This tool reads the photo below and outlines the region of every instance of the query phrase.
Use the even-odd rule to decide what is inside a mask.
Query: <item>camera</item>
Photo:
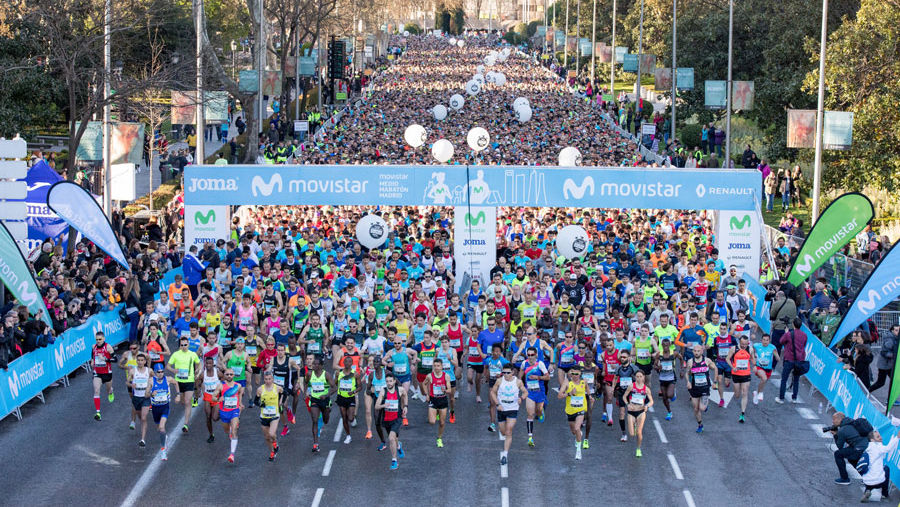
[[[838,426],[834,425],[833,425],[829,427],[823,427],[822,430],[823,433],[826,433],[839,430],[838,429]]]

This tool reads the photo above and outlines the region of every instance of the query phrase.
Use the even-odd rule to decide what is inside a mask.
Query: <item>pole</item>
[[[729,0],[729,26],[728,49],[728,62],[726,98],[726,114],[725,159],[724,167],[729,167],[731,158],[730,154],[731,150],[731,139],[730,135],[731,131],[732,85],[733,32],[733,0]]]
[[[544,7],[543,11],[545,34],[544,32],[543,51],[545,55],[547,52],[547,47],[548,25],[548,0],[544,0]]]
[[[610,92],[613,96],[613,102],[615,103],[616,99],[614,90],[615,78],[616,54],[616,25],[617,1],[613,0],[612,29],[612,37],[611,41],[612,47],[612,51],[610,69]]]
[[[206,130],[204,113],[205,103],[203,80],[203,57],[202,53],[203,49],[201,36],[203,25],[203,17],[204,7],[203,0],[196,0],[195,4],[196,10],[195,17],[196,39],[196,70],[197,74],[196,89],[197,104],[195,108],[196,114],[196,154],[194,164],[203,164],[205,161],[205,130]]]
[[[676,136],[675,135],[676,128],[675,124],[676,120],[676,111],[677,73],[676,52],[677,42],[676,38],[677,28],[677,0],[673,0],[673,14],[672,37],[672,52],[671,75],[671,125],[670,138],[674,144]]]
[[[637,73],[636,92],[637,96],[635,101],[637,105],[637,110],[642,118],[641,97],[642,88],[641,83],[642,57],[642,36],[643,30],[644,8],[644,0],[641,0],[640,18],[639,27],[639,36],[638,59]],[[642,122],[641,118],[638,118],[638,126]]]
[[[580,40],[580,0],[576,0],[576,33],[575,37],[576,43],[576,75],[580,74],[580,60],[583,55]]]
[[[591,60],[590,79],[591,85],[595,94],[597,93],[595,82],[595,68],[596,46],[596,15],[597,1],[593,0],[592,29],[591,50]]]
[[[257,114],[258,122],[257,128],[259,132],[263,132],[263,121],[265,113],[265,103],[263,97],[263,74],[265,67],[267,45],[265,37],[263,5],[263,0],[258,0],[257,4],[258,14],[258,39],[257,60],[258,82],[257,104],[258,112]]]
[[[553,58],[553,62],[555,63],[557,62],[556,57],[557,48],[556,39],[555,32],[556,34],[556,16],[557,18],[559,0],[554,0],[553,8],[553,14],[551,24],[551,28],[553,33],[552,40]]]
[[[566,0],[566,10],[565,25],[564,58],[564,67],[568,70],[568,41],[569,33],[568,35],[569,21],[569,0]],[[565,78],[568,79],[568,77]]]
[[[299,55],[301,54],[301,50],[299,42],[299,34],[295,28],[294,37],[295,40],[294,45],[294,49],[295,71],[294,82],[297,95],[295,101],[295,114],[294,119],[299,121],[300,113],[300,95],[299,68]]]
[[[812,202],[811,222],[810,227],[816,222],[819,216],[819,204],[822,169],[823,135],[824,125],[824,91],[825,57],[827,38],[827,20],[828,0],[823,0],[822,13],[822,20],[819,69],[816,136]]]
[[[321,0],[318,0],[317,5],[316,32],[316,44],[318,45],[317,58],[317,109],[320,114],[323,109],[322,106],[322,67],[321,63],[322,57],[322,46],[320,34],[321,22]],[[424,28],[424,20],[422,25]]]
[[[111,115],[110,94],[111,88],[110,84],[111,74],[111,23],[112,19],[111,12],[112,7],[111,0],[106,0],[104,12],[104,67],[103,98],[104,102],[103,111],[103,182],[102,187],[104,211],[110,219],[112,215],[111,188]]]

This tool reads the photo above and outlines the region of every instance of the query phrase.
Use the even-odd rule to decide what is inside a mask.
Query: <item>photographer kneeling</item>
[[[841,412],[836,412],[832,417],[833,426],[824,430],[833,433],[837,449],[834,453],[835,462],[839,471],[840,477],[834,480],[836,484],[849,485],[850,481],[846,468],[846,462],[849,461],[855,466],[857,462],[862,456],[869,444],[868,433],[871,429],[871,425],[863,419],[858,422],[846,416]],[[858,427],[864,424],[869,428],[865,435],[861,434]]]

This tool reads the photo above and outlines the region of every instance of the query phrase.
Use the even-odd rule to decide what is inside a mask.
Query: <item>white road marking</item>
[[[158,453],[154,453],[150,463],[132,488],[129,494],[123,502],[121,507],[132,507],[142,498],[144,491],[153,479],[158,471],[163,462],[159,457]],[[176,431],[169,432],[167,443],[167,452],[171,454],[172,449],[183,434],[180,428],[176,427]],[[202,413],[202,410],[193,410],[190,421],[191,423],[198,413]],[[183,416],[178,418],[179,422],[183,420]],[[152,443],[150,448],[153,448]]]
[[[508,478],[508,465],[504,464],[500,464],[500,470],[501,478]],[[501,456],[502,458],[502,454],[501,452]]]
[[[695,505],[691,492],[689,490],[685,489],[683,492],[688,507],[696,507],[696,503]]]
[[[674,455],[672,453],[668,453],[668,459],[672,468],[674,473],[677,480],[683,480],[684,477]]]
[[[655,418],[653,420],[654,427],[655,427],[661,441],[664,444],[668,443],[667,437],[666,436],[659,421]]]
[[[324,488],[318,488],[316,491],[314,498],[312,502],[311,507],[318,507],[320,503],[324,493]]]
[[[814,420],[819,418],[813,410],[809,408],[805,407],[796,407],[796,409],[801,416],[805,419],[810,420]]]
[[[332,449],[329,453],[326,459],[322,473],[322,477],[328,477],[336,454],[336,450]]]
[[[719,394],[717,390],[713,389],[710,393],[709,398],[710,405],[718,405],[720,399]],[[734,395],[733,391],[726,390],[724,393],[724,407],[727,408]]]
[[[810,424],[810,426],[817,435],[822,438],[827,439],[832,439],[833,435],[829,432],[823,432],[822,429],[826,427],[822,424]]]
[[[509,498],[508,489],[507,487],[503,487],[502,489],[501,487],[501,507],[509,507]]]
[[[337,426],[333,440],[333,442],[339,442],[341,438],[342,434],[342,418],[339,418],[338,423],[337,421]]]
[[[77,445],[75,449],[86,454],[93,461],[101,465],[118,466],[122,463],[114,459],[108,457],[102,456],[90,450],[82,445]]]

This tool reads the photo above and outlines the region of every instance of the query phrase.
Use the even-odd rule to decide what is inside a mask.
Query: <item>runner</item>
[[[246,388],[247,384],[247,373],[250,368],[250,359],[245,349],[245,338],[239,337],[234,340],[234,349],[228,352],[224,357],[220,359],[220,370],[231,369],[234,374],[234,381]]]
[[[764,399],[764,388],[766,384],[771,377],[773,368],[773,360],[778,361],[781,359],[775,346],[771,342],[771,337],[768,333],[762,335],[761,343],[755,343],[753,346],[757,360],[756,376],[760,379],[756,391],[753,392],[753,403],[757,404]]]
[[[449,377],[443,370],[444,365],[443,360],[439,358],[435,358],[432,367],[432,371],[424,378],[423,386],[429,398],[428,413],[428,420],[429,424],[434,425],[437,419],[438,427],[438,434],[436,443],[438,448],[442,448],[444,444],[442,440],[449,403],[448,399],[449,385]]]
[[[615,340],[611,339],[607,339],[605,348],[598,358],[598,362],[601,366],[603,374],[603,386],[604,412],[602,418],[607,424],[608,428],[613,425],[613,404],[615,400],[616,372],[620,366],[618,350],[615,345]]]
[[[202,377],[198,375],[198,388],[203,394],[203,407],[206,418],[206,424],[209,435],[206,443],[213,443],[215,439],[213,432],[213,422],[218,420],[219,412],[219,407],[217,402],[213,402],[213,396],[222,382],[213,357],[205,357]]]
[[[695,417],[698,424],[697,433],[702,433],[703,429],[702,414],[707,410],[711,380],[717,378],[718,374],[715,363],[710,359],[704,355],[702,344],[693,344],[693,355],[687,362],[685,368],[688,372],[687,379],[687,388],[691,397],[691,401]]]
[[[734,382],[734,394],[735,398],[740,398],[741,408],[741,414],[738,419],[739,423],[745,423],[745,413],[749,395],[750,381],[752,376],[751,372],[756,371],[755,349],[751,348],[749,344],[749,338],[746,336],[740,336],[737,349],[732,348],[727,358],[727,362],[732,370],[732,378]]]
[[[452,424],[456,423],[455,410],[455,399],[458,398],[457,377],[460,372],[459,367],[457,351],[454,350],[450,344],[450,340],[447,335],[443,335],[440,340],[440,347],[436,356],[442,360],[444,366],[443,371],[448,377],[449,384],[448,388],[449,412],[448,422]]]
[[[575,355],[576,364],[581,368],[581,376],[587,386],[587,404],[584,421],[584,435],[582,440],[584,449],[589,449],[589,438],[592,422],[592,414],[594,399],[598,394],[596,388],[596,366],[591,357],[592,353],[587,343],[578,342],[578,350]]]
[[[437,354],[438,346],[433,340],[433,330],[427,329],[422,333],[422,340],[411,347],[416,353],[419,362],[412,363],[416,365],[416,380],[418,388],[412,395],[412,399],[418,399],[424,402],[428,402],[428,398],[426,389],[424,385],[427,375],[431,373],[434,360]]]
[[[317,423],[321,414],[324,424],[328,424],[330,416],[331,396],[335,392],[336,388],[334,380],[331,374],[325,371],[322,356],[318,354],[314,356],[312,369],[305,374],[305,382],[308,387],[308,393],[310,413],[312,424],[311,428],[314,442],[311,452],[319,452],[320,450],[318,441],[320,429]]]
[[[166,423],[169,415],[171,396],[171,389],[176,383],[175,379],[165,375],[165,368],[161,363],[154,366],[154,375],[150,389],[150,396],[152,416],[154,421],[158,426],[161,447],[160,452],[160,458],[163,462],[167,460],[167,444]]]
[[[382,419],[383,411],[376,411],[373,415],[373,410],[375,402],[380,394],[384,391],[386,385],[385,376],[386,372],[380,355],[372,355],[367,358],[367,365],[365,372],[366,396],[365,395],[366,420],[367,432],[364,439],[372,439],[372,424],[373,420],[376,422],[375,427],[381,443],[378,450],[382,450],[387,447],[382,427],[378,422]]]
[[[486,356],[481,347],[478,341],[479,327],[476,325],[472,327],[472,332],[466,340],[467,370],[467,392],[471,392],[474,384],[476,395],[476,402],[481,404],[481,385],[484,368],[483,362]]]
[[[274,375],[272,369],[267,369],[263,375],[263,384],[257,390],[257,398],[259,399],[260,413],[260,421],[267,448],[270,452],[269,457],[269,461],[274,461],[279,449],[276,438],[277,429],[280,417],[280,407],[281,395],[283,391],[282,387],[274,384]]]
[[[405,391],[408,391],[412,378],[410,365],[414,363],[417,358],[417,354],[413,349],[406,347],[402,338],[399,335],[394,338],[393,344],[394,348],[387,352],[384,357],[384,363],[386,367],[391,368],[396,381],[401,385]],[[404,417],[402,422],[404,426],[408,426],[408,420]]]
[[[575,352],[577,351],[573,332],[570,330],[563,333],[563,341],[557,344],[555,348],[557,363],[557,378],[560,385],[563,384],[569,371],[575,364]]]
[[[132,394],[131,377],[135,367],[137,366],[137,361],[136,359],[139,352],[139,346],[137,342],[133,342],[129,344],[129,349],[125,351],[119,359],[118,366],[126,372],[126,387],[129,394]],[[140,410],[133,406],[132,408],[129,429],[134,430],[138,418]],[[147,375],[149,379],[150,374],[148,370]]]
[[[484,360],[485,372],[484,376],[489,386],[489,391],[492,390],[496,382],[501,376],[503,366],[510,363],[507,359],[502,356],[502,345],[498,343],[492,345],[490,357]],[[497,410],[497,405],[489,398],[489,410],[490,424],[487,431],[496,432]]]
[[[737,344],[736,340],[728,332],[728,327],[727,323],[723,322],[719,324],[719,334],[714,338],[713,344],[718,374],[717,383],[717,388],[719,396],[719,406],[724,408],[725,404],[724,395],[724,389],[731,386],[732,368],[728,361],[728,357],[733,353]]]
[[[113,360],[114,350],[112,346],[105,342],[105,335],[98,331],[95,336],[96,343],[92,348],[92,355],[91,364],[93,372],[93,400],[95,411],[94,420],[101,421],[101,406],[100,393],[102,385],[106,385],[108,394],[107,398],[110,403],[114,402],[114,395],[112,381],[112,375],[111,364]]]
[[[527,388],[528,396],[526,403],[527,416],[526,425],[528,436],[528,445],[534,448],[533,432],[535,416],[541,423],[544,419],[543,409],[544,405],[547,400],[544,387],[546,382],[550,380],[550,374],[545,364],[541,361],[537,360],[538,351],[536,347],[530,347],[526,352],[526,360],[520,373],[519,377]]]
[[[269,367],[273,373],[273,381],[275,385],[281,388],[279,399],[279,414],[283,412],[287,417],[280,435],[285,437],[290,431],[290,424],[295,424],[296,422],[292,406],[287,404],[287,399],[295,397],[295,381],[297,377],[293,374],[295,370],[300,375],[301,370],[300,366],[292,359],[287,354],[287,346],[283,342],[276,345],[276,357],[270,361]]]
[[[166,359],[171,353],[165,338],[165,334],[159,330],[159,324],[157,319],[151,319],[157,314],[153,314],[148,325],[148,331],[146,335],[146,343],[144,350],[149,357],[151,367],[155,367],[156,364],[165,364]]]
[[[236,451],[238,440],[239,417],[241,412],[244,408],[243,398],[245,387],[234,380],[235,374],[231,368],[226,368],[223,374],[224,380],[215,393],[212,398],[214,403],[219,404],[219,419],[222,423],[224,429],[230,440],[230,453],[227,458],[228,463],[235,463],[234,455]]]
[[[136,365],[131,369],[131,373],[127,381],[127,386],[131,392],[133,412],[137,414],[141,422],[141,437],[138,443],[139,447],[146,447],[147,416],[151,406],[151,400],[148,392],[150,387],[151,371],[147,364],[147,356],[143,353],[136,354]]]
[[[587,405],[587,385],[581,377],[581,368],[577,364],[572,366],[566,377],[561,384],[557,397],[566,400],[565,407],[570,430],[575,437],[575,444],[576,448],[575,459],[582,460],[582,454],[583,444],[582,440],[583,436],[581,427],[584,419],[584,415]]]
[[[362,381],[360,372],[352,360],[342,360],[343,368],[336,375],[336,380],[338,387],[336,401],[340,411],[343,428],[346,435],[344,440],[344,444],[350,444],[352,440],[350,433],[350,421],[355,421],[356,415],[356,397],[357,393],[365,389],[365,385]],[[342,359],[349,359],[349,355]],[[352,338],[347,339],[352,342]],[[358,359],[359,355],[354,356]]]
[[[625,391],[632,385],[635,372],[640,370],[631,363],[631,354],[627,351],[623,350],[619,352],[619,366],[616,371],[614,383],[615,387],[614,391],[619,409],[619,423],[622,434],[619,441],[627,442],[626,427],[626,405],[624,397]]]
[[[392,373],[387,373],[385,377],[385,388],[376,401],[375,407],[376,411],[383,411],[383,417],[380,423],[387,433],[392,457],[390,469],[396,470],[399,464],[398,459],[406,456],[398,437],[400,424],[398,424],[401,417],[406,421],[408,404],[406,388],[400,386]]]
[[[683,360],[683,356],[677,354],[674,346],[669,338],[663,338],[660,352],[656,359],[655,369],[657,370],[659,377],[661,394],[667,413],[665,420],[670,421],[672,417],[671,401],[676,399],[675,387],[676,381],[676,363],[679,359]]]
[[[497,414],[500,432],[504,442],[503,452],[501,454],[501,465],[506,465],[508,461],[508,452],[511,446],[512,438],[512,433],[516,423],[520,404],[528,399],[529,393],[521,379],[513,376],[513,370],[510,364],[503,365],[501,379],[495,383],[490,393],[493,403],[498,406]]]
[[[629,435],[636,437],[636,448],[635,457],[642,457],[641,445],[643,438],[642,432],[646,417],[646,413],[653,404],[653,399],[649,388],[645,383],[646,377],[642,370],[637,370],[634,375],[634,382],[625,391],[623,398],[627,400],[627,425]]]
[[[193,396],[195,385],[195,375],[199,375],[200,371],[200,360],[197,354],[188,349],[189,343],[188,337],[184,336],[179,339],[179,350],[175,351],[169,359],[166,370],[175,374],[175,378],[178,383],[179,392],[175,399],[175,403],[182,403],[184,406],[184,419],[182,428],[182,432],[187,433],[192,408]]]

